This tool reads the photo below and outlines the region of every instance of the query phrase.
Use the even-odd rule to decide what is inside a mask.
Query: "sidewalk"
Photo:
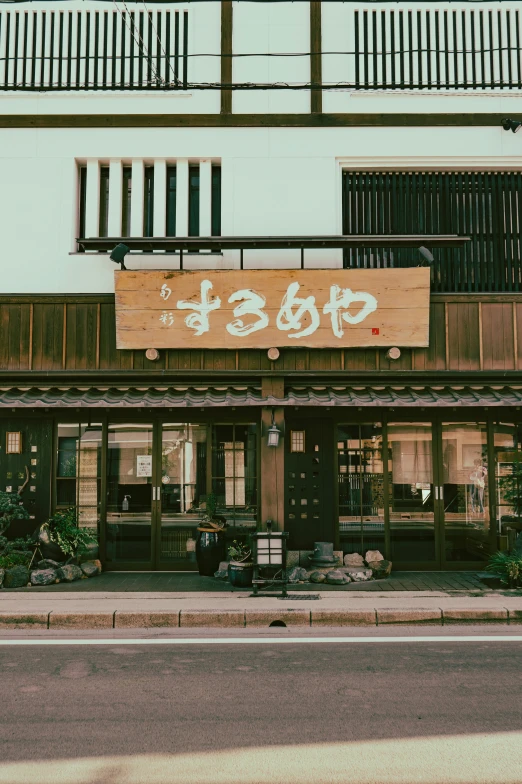
[[[0,593],[0,632],[15,629],[107,629],[195,627],[243,628],[276,625],[315,627],[372,626],[395,624],[423,624],[444,625],[468,623],[522,624],[522,592],[485,590],[479,593],[466,591],[451,593],[443,591],[345,592],[294,592],[286,599],[265,596],[252,598],[250,591],[221,593],[207,592],[182,593],[73,591],[66,592],[30,591],[25,592],[7,591]]]

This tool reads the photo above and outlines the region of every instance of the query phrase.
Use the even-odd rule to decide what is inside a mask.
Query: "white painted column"
[[[109,166],[109,200],[108,223],[108,237],[120,237],[122,230],[122,164],[120,160],[111,160]]]
[[[188,200],[189,184],[189,167],[187,159],[178,159],[176,165],[176,237],[184,237],[188,236],[189,210]]]
[[[154,237],[166,237],[166,199],[167,177],[167,168],[165,160],[154,160],[154,204],[153,227],[153,233]]]
[[[205,237],[211,236],[211,215],[212,183],[212,168],[210,160],[202,160],[200,163],[200,236]]]
[[[131,212],[130,233],[131,237],[143,237],[144,207],[144,164],[143,160],[132,160],[132,184],[131,207]]]
[[[99,237],[99,206],[100,184],[100,177],[99,164],[98,160],[87,161],[86,203],[85,212],[85,230],[86,238]]]

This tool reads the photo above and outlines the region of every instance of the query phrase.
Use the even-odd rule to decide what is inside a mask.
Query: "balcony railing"
[[[369,235],[398,234],[453,234],[470,237],[470,241],[457,248],[433,248],[432,290],[439,293],[468,292],[522,292],[522,171],[351,172],[346,170],[343,174],[343,231],[345,235],[365,233]],[[409,248],[393,248],[383,243],[380,248],[349,248],[344,251],[344,266],[350,268],[412,267],[418,265],[418,256]]]
[[[505,91],[522,89],[522,11],[514,3],[509,7],[500,7],[499,2],[484,8],[482,3],[466,3],[464,8],[423,7],[408,4],[404,7],[353,9],[353,48],[349,57],[348,80],[359,90],[431,90],[435,91],[460,90],[488,90]]]
[[[141,10],[127,12],[111,11],[59,11],[55,10],[21,11],[0,11],[0,90],[8,91],[61,90],[125,90],[186,89],[188,56],[188,11],[162,9],[153,11]]]

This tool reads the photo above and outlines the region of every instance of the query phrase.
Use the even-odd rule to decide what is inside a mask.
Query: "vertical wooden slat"
[[[310,80],[312,87],[310,98],[310,105],[312,114],[320,114],[322,111],[322,93],[321,89],[322,81],[322,3],[318,0],[311,0],[310,5]]]
[[[483,371],[484,365],[484,340],[483,329],[482,306],[482,302],[479,302],[478,305],[479,332],[479,369]]]
[[[186,90],[188,86],[188,12],[183,10],[183,89]]]
[[[32,16],[33,20],[32,34],[31,63],[31,87],[35,88],[36,80],[36,68],[37,60],[36,55],[37,33],[38,27],[37,16],[37,12],[33,12]]]
[[[67,366],[67,306],[65,302],[63,305],[63,325],[62,348],[62,369],[65,370]]]
[[[33,369],[33,347],[34,313],[34,305],[32,302],[30,305],[29,336],[29,346],[28,367],[29,371]]]
[[[232,0],[221,0],[221,81],[222,85],[231,85],[233,80],[233,5]],[[221,105],[220,109],[221,113],[227,115],[232,113],[232,89],[224,87],[221,91]],[[175,66],[176,78],[178,75],[178,45],[179,27],[178,14],[176,14],[175,23]]]
[[[40,69],[39,86],[44,86],[45,57],[46,35],[46,20],[47,18],[45,10],[41,14],[42,29],[41,33],[40,50]]]

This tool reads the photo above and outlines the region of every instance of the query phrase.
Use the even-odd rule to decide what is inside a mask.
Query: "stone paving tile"
[[[188,592],[202,592],[229,593],[244,592],[244,589],[235,589],[227,582],[208,577],[200,576],[197,572],[185,573],[176,572],[162,573],[140,573],[106,572],[93,579],[42,587],[12,589],[18,592],[45,593],[79,592]],[[391,594],[396,591],[442,591],[454,593],[456,591],[482,592],[488,589],[478,579],[474,572],[417,572],[397,571],[387,580],[363,583],[351,583],[346,586],[329,586],[321,584],[320,591],[387,592]],[[311,584],[296,585],[293,589],[302,592],[317,592],[319,586]]]

